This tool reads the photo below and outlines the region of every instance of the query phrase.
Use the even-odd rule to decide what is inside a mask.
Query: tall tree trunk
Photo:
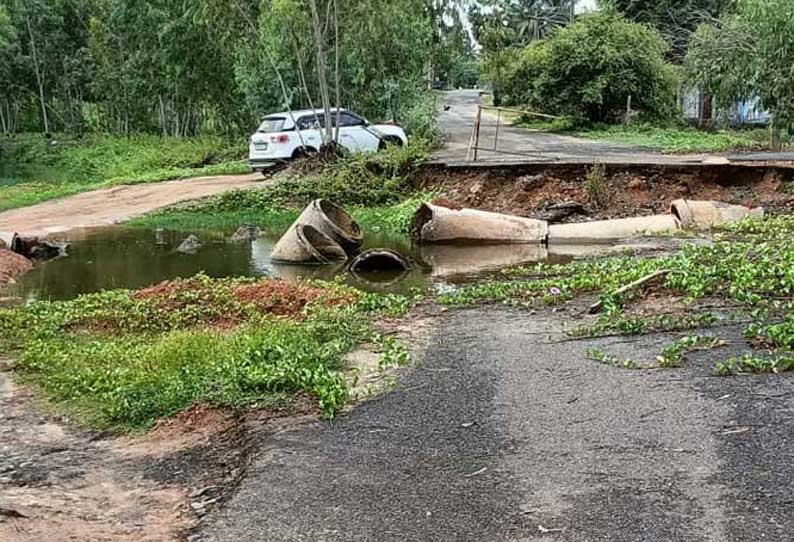
[[[36,43],[30,20],[30,15],[28,11],[26,11],[26,24],[29,36],[31,47],[31,52],[38,89],[38,95],[40,103],[44,129],[44,133],[49,133],[49,123],[44,92],[44,87],[42,70],[39,61]]]
[[[334,75],[335,81],[336,106],[337,110],[336,119],[336,129],[334,137],[335,144],[339,144],[339,136],[341,117],[341,101],[340,78],[339,33],[338,11],[337,6],[337,0],[333,0],[335,44],[334,50],[335,60],[335,71]]]
[[[325,118],[324,143],[329,145],[333,139],[332,121],[331,112],[330,96],[327,78],[327,68],[323,38],[323,34],[316,0],[309,0],[312,16],[316,49],[316,61],[318,76],[318,81]]]

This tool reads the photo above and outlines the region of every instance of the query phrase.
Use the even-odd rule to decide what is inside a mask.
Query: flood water
[[[232,242],[228,233],[198,233],[204,245],[192,254],[179,253],[176,249],[189,232],[182,232],[121,227],[111,227],[95,230],[80,230],[69,233],[66,238],[70,243],[67,256],[39,264],[33,271],[20,278],[17,284],[8,286],[5,294],[28,301],[70,299],[81,294],[119,288],[140,288],[178,277],[189,277],[202,271],[212,277],[278,277],[293,280],[301,278],[332,279],[340,275],[347,284],[369,291],[400,293],[416,288],[426,290],[436,284],[452,285],[473,280],[509,265],[549,260],[549,256],[543,247],[530,246],[458,247],[413,247],[406,238],[374,234],[366,236],[363,248],[389,248],[410,256],[416,265],[408,274],[370,273],[357,276],[348,272],[344,263],[325,265],[285,265],[272,262],[269,257],[279,235],[266,235],[254,241]],[[552,261],[568,261],[568,256],[553,257]]]
[[[254,241],[231,242],[229,232],[197,233],[204,245],[192,254],[179,253],[176,248],[191,232],[118,227],[111,227],[95,230],[78,230],[69,233],[66,238],[70,243],[67,256],[40,264],[31,272],[20,278],[18,284],[7,286],[2,294],[26,301],[71,299],[81,294],[119,288],[137,289],[179,277],[189,277],[201,272],[213,277],[278,277],[290,280],[304,278],[329,280],[339,277],[347,284],[369,291],[404,293],[416,288],[424,291],[435,287],[448,288],[463,283],[489,278],[505,267],[542,262],[565,263],[577,256],[592,255],[609,251],[611,247],[549,247],[530,245],[463,246],[434,246],[412,247],[407,238],[372,234],[365,237],[364,248],[389,248],[410,256],[415,265],[408,274],[371,273],[356,275],[349,272],[344,263],[325,265],[287,265],[271,262],[270,255],[279,235],[275,233],[266,235]]]

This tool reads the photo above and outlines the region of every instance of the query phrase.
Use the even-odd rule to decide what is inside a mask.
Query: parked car
[[[325,115],[323,110],[304,110],[272,114],[264,118],[256,132],[250,137],[249,154],[249,162],[252,169],[258,171],[277,163],[318,152],[322,143],[322,134],[325,124]],[[362,117],[342,108],[339,112],[340,123],[339,134],[339,143],[351,152],[375,152],[390,144],[403,145],[407,143],[407,138],[403,128],[393,124],[384,124],[372,125]],[[336,128],[337,110],[332,109],[332,123]]]

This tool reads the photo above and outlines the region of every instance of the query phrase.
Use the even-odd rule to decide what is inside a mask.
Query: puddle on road
[[[15,285],[8,286],[5,295],[20,298],[26,301],[69,299],[81,294],[116,288],[140,288],[178,277],[187,277],[203,272],[212,277],[269,276],[293,280],[304,278],[331,280],[339,276],[348,284],[369,291],[400,293],[416,288],[426,290],[438,285],[447,287],[488,277],[504,267],[541,261],[559,263],[570,261],[575,256],[602,253],[616,247],[561,247],[557,249],[528,245],[472,246],[434,246],[412,247],[408,239],[375,234],[365,236],[364,248],[388,248],[409,255],[415,263],[414,269],[405,274],[390,272],[372,273],[356,276],[348,272],[345,264],[314,266],[277,264],[270,260],[271,251],[278,238],[277,234],[267,235],[254,241],[230,242],[228,234],[198,234],[204,245],[193,254],[181,254],[176,249],[188,233],[172,231],[119,227],[95,230],[80,230],[70,233],[67,237],[71,244],[68,256],[40,264]]]

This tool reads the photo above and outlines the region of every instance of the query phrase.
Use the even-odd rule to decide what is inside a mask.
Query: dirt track
[[[244,175],[203,177],[158,183],[120,186],[88,192],[61,199],[0,213],[0,231],[14,231],[22,234],[42,236],[78,228],[102,226],[119,223],[163,207],[190,200],[198,199],[234,189],[243,189],[257,186],[257,182],[263,180],[260,173]]]

